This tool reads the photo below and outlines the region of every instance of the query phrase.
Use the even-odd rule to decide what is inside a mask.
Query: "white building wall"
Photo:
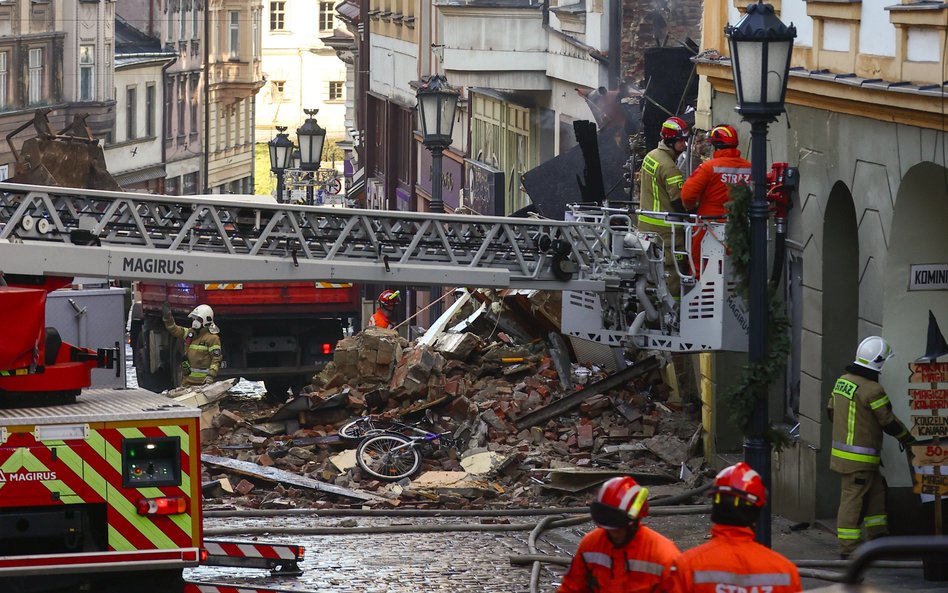
[[[885,56],[896,56],[896,31],[889,18],[889,12],[884,8],[895,3],[888,0],[863,0],[861,10],[859,52],[863,54]]]
[[[116,102],[116,117],[114,143],[106,147],[105,154],[108,170],[114,175],[141,169],[162,163],[162,125],[164,108],[162,94],[162,72],[160,64],[134,68],[124,68],[116,71],[114,75]],[[127,135],[127,90],[130,86],[136,88],[137,93],[136,127],[135,138],[129,139]],[[155,89],[154,137],[147,136],[147,84],[153,84]]]
[[[793,24],[797,30],[797,36],[794,42],[795,46],[806,47],[812,47],[813,43],[813,21],[807,14],[805,0],[784,0],[781,5],[781,12],[780,16],[782,21],[788,24]],[[732,25],[736,21],[731,21]]]
[[[262,39],[262,66],[265,84],[256,97],[256,133],[258,142],[265,142],[276,135],[275,126],[287,126],[291,135],[306,119],[303,109],[318,109],[317,122],[326,129],[329,138],[343,139],[345,131],[346,66],[319,38],[331,35],[331,30],[320,31],[318,2],[302,0],[287,0],[284,31],[270,31],[270,2],[265,3],[261,21]],[[329,101],[329,85],[331,81],[342,82],[344,96],[339,101]],[[284,82],[282,97],[277,89],[277,82]]]
[[[370,91],[390,98],[405,106],[416,104],[416,91],[408,85],[418,79],[417,69],[416,46],[411,43],[388,37],[377,35],[373,37],[370,59],[371,66],[370,79]]]

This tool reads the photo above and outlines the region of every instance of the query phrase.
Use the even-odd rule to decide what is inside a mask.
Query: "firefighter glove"
[[[213,383],[215,382],[215,378],[211,376],[207,376],[204,380],[204,385],[208,385]]]
[[[907,432],[897,440],[903,445],[909,445],[915,443],[917,439],[911,434],[911,433]]]
[[[166,318],[170,318],[172,317],[172,313],[170,305],[167,301],[162,303],[162,316]]]
[[[188,360],[184,360],[180,363],[182,367],[186,373],[190,373],[191,367],[191,366]]]

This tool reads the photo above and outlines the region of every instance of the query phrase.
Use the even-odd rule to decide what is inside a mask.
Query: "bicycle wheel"
[[[412,475],[420,469],[422,460],[418,451],[414,448],[412,440],[401,435],[390,433],[367,437],[359,445],[356,452],[356,461],[360,468],[373,477],[385,481],[396,481]]]
[[[370,417],[363,417],[355,420],[344,425],[337,430],[337,434],[343,438],[353,440],[360,440],[371,434],[382,432],[384,431],[384,427]]]

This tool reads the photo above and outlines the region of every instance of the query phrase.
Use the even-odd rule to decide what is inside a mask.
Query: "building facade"
[[[62,129],[77,115],[87,115],[86,122],[95,137],[108,140],[114,126],[113,68],[115,7],[113,2],[80,2],[76,0],[56,0],[48,2],[37,2],[29,0],[10,0],[0,4],[0,135],[4,136],[32,118],[37,108],[51,108],[49,119],[54,132]],[[5,142],[0,147],[0,179],[15,175],[16,159]],[[32,135],[32,130],[27,129],[15,140],[15,144]]]
[[[123,188],[132,191],[155,193],[165,193],[164,135],[162,129],[165,107],[163,100],[165,79],[164,72],[177,58],[176,52],[162,50],[158,39],[136,29],[120,17],[116,17],[114,95],[116,99],[115,114],[115,125],[111,138],[104,151],[109,172]]]
[[[323,38],[331,38],[339,24],[335,0],[266,0],[264,7],[265,11],[262,44],[263,71],[266,82],[257,97],[257,135],[264,142],[276,135],[275,126],[287,126],[291,133],[305,121],[304,109],[319,109],[316,120],[327,132],[327,138],[340,141],[346,137],[346,102],[352,87],[347,88],[347,65],[337,57],[337,50],[323,42]]]
[[[236,0],[209,0],[208,26],[209,42],[207,57],[207,86],[205,99],[207,176],[206,191],[210,193],[253,194],[253,180],[255,97],[263,85],[261,63],[262,4],[258,1]]]
[[[170,195],[194,195],[202,193],[205,186],[206,167],[204,140],[204,115],[206,98],[203,68],[204,60],[205,0],[157,0],[144,8],[153,14],[157,23],[158,37],[164,49],[177,54],[177,59],[165,72],[164,93],[162,100],[165,106],[162,128],[166,171],[165,192]],[[132,23],[136,22],[128,13],[141,15],[148,12],[138,12],[134,1],[127,8],[123,6],[122,16]]]
[[[858,341],[870,335],[883,335],[896,351],[880,378],[897,415],[911,427],[909,397],[908,364],[925,353],[928,312],[932,311],[942,328],[948,327],[948,300],[944,286],[924,287],[911,282],[911,272],[921,264],[948,267],[948,236],[941,227],[948,216],[945,60],[948,5],[941,3],[895,4],[884,2],[839,3],[828,1],[783,0],[774,4],[782,20],[797,27],[787,94],[787,114],[769,128],[768,157],[800,168],[800,193],[791,215],[788,298],[794,328],[792,359],[786,384],[772,400],[771,419],[793,428],[794,444],[774,457],[775,510],[787,516],[806,521],[835,515],[838,499],[838,480],[828,469],[832,429],[825,412],[827,398],[844,366],[852,361]],[[723,26],[738,21],[739,9],[729,0],[705,2],[703,49],[717,51],[723,58],[702,60],[699,70],[704,82],[701,116],[707,122],[736,124],[746,139],[750,128],[734,113],[735,96]],[[912,495],[910,471],[896,441],[887,438],[883,450],[883,473],[889,484],[889,527],[896,532],[918,528],[921,517],[918,495]],[[727,428],[718,423],[717,444],[725,443]]]

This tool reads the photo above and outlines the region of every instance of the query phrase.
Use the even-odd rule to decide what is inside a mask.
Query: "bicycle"
[[[356,462],[361,469],[375,478],[385,481],[397,481],[414,475],[421,467],[423,456],[422,449],[438,440],[444,446],[455,447],[454,438],[447,433],[434,433],[409,425],[404,425],[416,434],[409,436],[393,432],[385,432],[367,435],[359,444],[356,451]]]
[[[355,441],[360,441],[367,436],[387,432],[402,432],[411,427],[412,425],[395,420],[372,415],[365,415],[342,426],[337,430],[337,434],[342,438]]]

